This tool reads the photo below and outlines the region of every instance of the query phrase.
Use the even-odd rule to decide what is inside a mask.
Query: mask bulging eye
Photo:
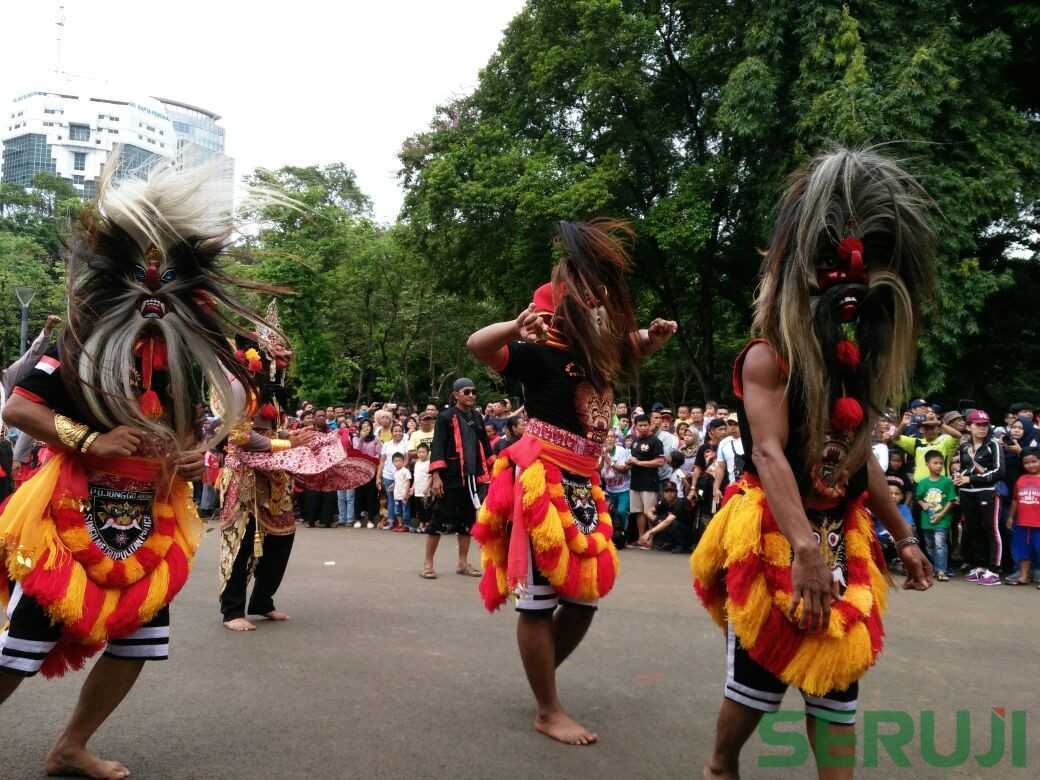
[[[162,274],[161,277],[162,282],[167,283],[173,281],[176,277],[177,274],[175,269],[169,269]]]
[[[144,282],[146,277],[146,270],[143,266],[139,265],[134,265],[134,276],[137,281]]]

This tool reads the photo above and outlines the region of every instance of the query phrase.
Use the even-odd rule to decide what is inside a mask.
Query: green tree
[[[377,398],[423,403],[432,398],[444,398],[447,379],[461,370],[474,368],[463,346],[469,331],[488,313],[462,295],[437,288],[434,269],[398,228],[379,226],[372,220],[369,200],[358,190],[353,172],[341,163],[333,166],[257,171],[251,183],[293,198],[297,205],[268,205],[254,214],[262,226],[246,247],[253,260],[239,260],[232,272],[292,290],[281,302],[282,323],[296,353],[292,371],[297,396],[322,404]]]
[[[63,314],[65,310],[65,288],[62,268],[49,260],[43,247],[26,237],[0,231],[0,367],[6,367],[22,353],[19,344],[21,309],[14,290],[19,287],[30,287],[36,292],[29,309],[29,339],[33,338],[40,331],[47,314]]]
[[[679,400],[692,390],[707,397],[724,390],[728,364],[746,336],[759,253],[768,239],[772,214],[785,174],[830,143],[884,144],[924,181],[938,204],[935,221],[940,238],[941,293],[924,339],[918,378],[922,391],[974,392],[970,377],[958,373],[959,362],[976,344],[1013,339],[998,319],[987,320],[987,303],[1011,284],[1011,266],[1036,253],[1039,140],[1036,131],[1037,87],[1027,74],[1037,55],[1020,47],[1036,40],[1040,22],[1035,7],[1022,3],[973,4],[964,2],[860,3],[714,1],[532,0],[512,22],[473,93],[440,109],[428,130],[408,140],[400,153],[406,196],[403,215],[412,243],[435,266],[444,289],[476,288],[503,314],[518,309],[552,264],[549,240],[555,221],[606,214],[630,217],[639,229],[633,289],[643,316],[666,315],[681,322],[677,340],[643,367],[642,395]]]

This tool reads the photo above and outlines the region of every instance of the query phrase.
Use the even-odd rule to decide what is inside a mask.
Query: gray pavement
[[[600,611],[585,642],[559,673],[564,706],[600,734],[601,744],[586,749],[556,745],[532,730],[532,703],[514,645],[515,618],[510,608],[489,616],[476,596],[476,580],[454,575],[454,539],[442,540],[436,582],[418,578],[424,538],[362,530],[301,529],[278,603],[293,619],[238,636],[221,628],[217,606],[217,535],[208,532],[186,589],[174,604],[171,660],[149,665],[129,698],[95,737],[94,749],[125,762],[138,778],[588,778],[696,778],[711,743],[725,669],[721,635],[693,598],[686,556],[624,550],[619,584]],[[972,711],[974,753],[988,749],[992,707],[1029,711],[1027,769],[1012,769],[1008,755],[997,767],[930,768],[921,762],[916,738],[906,752],[912,767],[896,768],[883,752],[878,769],[857,769],[857,777],[899,778],[1040,777],[1040,724],[1037,625],[1040,591],[1033,587],[981,588],[953,580],[923,594],[895,593],[886,618],[887,646],[880,662],[861,682],[861,710],[900,709],[911,712],[916,726],[921,710],[936,710],[938,749],[950,752],[955,710]],[[42,759],[71,709],[83,672],[56,681],[28,680],[0,711],[0,776],[5,780],[42,777]],[[758,756],[783,752],[754,738],[745,753],[745,778],[812,777],[813,770],[759,768]],[[800,696],[789,692],[785,706],[800,708]]]

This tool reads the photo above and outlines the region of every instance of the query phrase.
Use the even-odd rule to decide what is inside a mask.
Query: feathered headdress
[[[68,323],[60,343],[62,377],[69,391],[81,407],[86,420],[107,429],[124,423],[151,432],[168,450],[183,448],[192,437],[205,388],[223,410],[225,422],[232,423],[242,414],[241,394],[232,392],[233,379],[252,387],[253,375],[236,358],[227,336],[267,325],[233,296],[237,288],[279,290],[230,278],[222,271],[219,261],[233,238],[229,183],[217,165],[183,168],[164,163],[153,168],[145,179],[114,179],[120,161],[118,151],[108,162],[100,180],[96,202],[84,212],[64,247],[68,270]]]

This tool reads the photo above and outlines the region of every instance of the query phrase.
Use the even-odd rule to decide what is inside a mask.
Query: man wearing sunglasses
[[[435,580],[434,558],[442,533],[455,533],[458,538],[458,558],[457,573],[466,576],[480,576],[480,571],[469,565],[470,529],[476,520],[476,514],[486,493],[493,454],[484,425],[484,419],[476,408],[476,389],[472,380],[461,376],[453,385],[453,405],[439,413],[435,424],[430,467],[430,489],[435,501],[432,520],[429,527],[422,578]]]

